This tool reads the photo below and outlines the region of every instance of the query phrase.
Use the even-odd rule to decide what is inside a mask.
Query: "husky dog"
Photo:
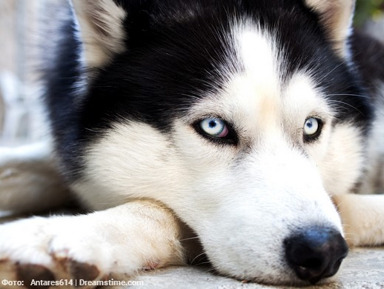
[[[354,0],[77,0],[70,5],[68,19],[62,23],[54,54],[47,66],[45,99],[54,140],[54,156],[66,184],[90,213],[74,216],[37,217],[0,225],[0,275],[11,280],[50,280],[71,279],[103,280],[108,277],[129,278],[139,271],[186,263],[190,255],[198,256],[200,250],[182,245],[191,233],[196,235],[207,258],[218,273],[239,279],[272,284],[308,284],[329,278],[337,272],[351,245],[375,245],[384,243],[384,195],[359,195],[355,192],[375,193],[381,190],[383,181],[384,117],[382,112],[384,73],[384,53],[381,45],[352,32],[351,23],[354,7]],[[1,160],[3,173],[21,166],[32,168],[17,177],[2,174],[0,208],[26,212],[56,205],[66,198],[58,176],[38,169],[51,165],[48,147],[10,150]]]

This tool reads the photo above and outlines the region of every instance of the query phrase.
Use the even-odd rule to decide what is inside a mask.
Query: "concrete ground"
[[[135,278],[134,281],[143,281],[143,284],[130,287],[128,288],[133,288],[148,289],[152,288],[167,289],[192,289],[196,288],[213,289],[247,289],[296,288],[294,287],[282,286],[280,287],[263,285],[251,283],[244,283],[228,278],[211,274],[207,268],[191,267],[173,267],[149,272]],[[310,286],[304,288],[317,289],[380,289],[384,289],[384,247],[379,248],[356,248],[350,251],[349,255],[344,262],[338,274],[331,283],[322,285]]]

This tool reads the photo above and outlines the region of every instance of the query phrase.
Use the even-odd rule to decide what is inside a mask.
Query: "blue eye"
[[[207,118],[200,121],[200,127],[203,132],[212,137],[221,138],[223,138],[227,136],[229,132],[228,128],[226,124],[222,119],[218,118],[210,117],[212,118]]]
[[[304,135],[304,139],[305,141],[309,141],[314,140],[320,135],[323,124],[321,120],[317,118],[313,117],[311,117],[305,120],[303,131]]]
[[[231,125],[226,121],[219,117],[208,117],[195,121],[192,125],[196,132],[206,139],[214,143],[222,145],[237,145],[239,141],[238,137],[235,131]]]
[[[307,135],[312,135],[316,134],[319,128],[319,124],[317,119],[313,118],[309,118],[305,121],[304,128],[304,133]]]

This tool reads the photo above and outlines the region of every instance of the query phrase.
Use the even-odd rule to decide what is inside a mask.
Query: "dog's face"
[[[81,110],[82,139],[90,139],[82,149],[83,161],[82,172],[74,186],[86,203],[95,208],[104,208],[120,204],[132,198],[153,198],[165,203],[198,234],[209,259],[219,272],[239,278],[272,283],[294,283],[301,279],[314,282],[334,274],[346,252],[340,219],[328,195],[348,192],[358,181],[363,161],[363,140],[369,107],[347,63],[348,53],[344,42],[349,22],[337,23],[319,15],[334,7],[323,6],[316,1],[272,1],[266,4],[261,1],[165,1],[137,1],[117,1],[119,5],[104,1],[94,2],[78,1],[75,5],[83,35],[86,64],[94,71]],[[310,242],[329,246],[336,258],[324,266],[317,256],[301,262],[295,254],[311,254],[295,244]],[[92,6],[100,8],[90,17],[84,12]],[[308,272],[310,266],[315,266],[318,273]],[[96,35],[101,37],[93,41],[88,40]]]

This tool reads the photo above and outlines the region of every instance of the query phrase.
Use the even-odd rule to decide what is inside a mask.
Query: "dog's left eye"
[[[312,141],[318,138],[321,133],[322,128],[323,124],[321,120],[317,118],[313,117],[309,117],[311,118],[307,118],[304,124],[304,130],[303,128],[304,134],[304,140],[307,142]]]
[[[198,133],[204,137],[212,141],[220,143],[229,144],[237,144],[237,136],[233,129],[227,122],[220,118],[216,117],[210,117],[198,121],[193,124],[193,126]]]

